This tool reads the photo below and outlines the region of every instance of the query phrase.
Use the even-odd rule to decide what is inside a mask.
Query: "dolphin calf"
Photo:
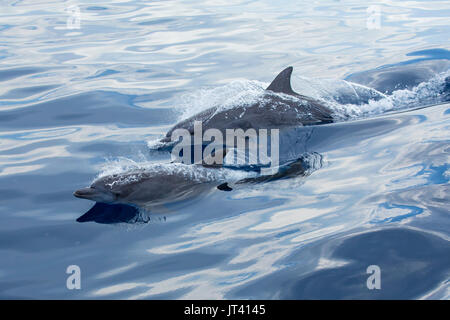
[[[165,163],[146,168],[126,171],[121,173],[104,176],[97,179],[88,187],[74,191],[74,197],[95,201],[95,205],[76,220],[80,222],[94,221],[98,223],[130,223],[149,222],[149,217],[144,219],[146,212],[164,210],[163,205],[192,198],[212,189],[216,185],[220,190],[228,191],[227,184],[223,190],[221,184],[224,180],[224,173],[219,169],[206,168],[196,165],[187,165],[179,163]]]
[[[87,199],[102,203],[113,204],[123,204],[134,205],[142,207],[156,206],[186,199],[214,185],[217,186],[224,182],[226,174],[225,170],[208,168],[198,165],[187,165],[179,163],[166,163],[155,165],[149,168],[132,170],[117,174],[108,175],[97,179],[92,183],[90,187],[80,189],[74,192],[75,197]]]
[[[249,104],[242,104],[234,106],[230,108],[223,108],[219,106],[212,107],[178,123],[169,130],[165,136],[160,140],[159,149],[170,146],[172,132],[177,129],[187,129],[193,136],[194,132],[194,121],[201,121],[204,130],[212,128],[218,129],[224,133],[226,129],[264,129],[281,128],[291,126],[303,126],[329,123],[333,122],[332,111],[322,103],[312,98],[304,96],[293,91],[291,84],[291,78],[293,67],[288,67],[278,74],[257,101]]]
[[[321,165],[317,166],[317,162],[321,162],[321,155],[315,153],[304,155],[281,166],[277,172],[271,175],[261,175],[256,171],[204,165],[203,164],[163,163],[153,164],[149,167],[131,170],[120,173],[103,176],[98,178],[88,187],[74,191],[74,197],[95,201],[96,205],[76,221],[82,222],[87,221],[109,221],[113,223],[131,218],[138,213],[138,208],[150,211],[164,205],[192,198],[209,191],[216,189],[223,191],[231,191],[235,188],[245,184],[269,182],[275,180],[309,175]]]
[[[88,187],[74,191],[74,197],[86,199],[102,203],[135,205],[142,207],[152,207],[186,199],[216,186],[219,190],[228,191],[232,190],[227,184],[237,185],[249,183],[265,182],[302,175],[309,174],[311,159],[315,157],[314,161],[321,160],[321,156],[315,152],[314,154],[306,154],[299,158],[288,162],[282,166],[273,175],[260,175],[256,170],[245,170],[211,166],[200,164],[189,165],[181,163],[166,163],[154,164],[147,168],[134,169],[120,173],[104,176],[97,179]],[[317,169],[316,165],[313,169]]]

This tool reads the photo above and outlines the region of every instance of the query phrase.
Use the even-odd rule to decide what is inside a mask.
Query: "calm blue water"
[[[450,62],[450,4],[444,1],[403,1],[373,2],[380,10],[380,24],[371,25],[366,1],[211,1],[207,4],[193,1],[116,1],[2,1],[0,13],[0,278],[0,298],[127,299],[183,298],[204,299],[233,298],[295,299],[348,298],[419,298],[448,299],[450,266],[449,223],[450,81],[446,84]],[[168,160],[168,155],[151,151],[149,145],[180,119],[237,96],[244,99],[267,84],[288,65],[294,66],[293,86],[296,91],[329,102],[340,122],[313,128],[306,150],[323,156],[323,165],[308,176],[255,185],[230,192],[214,191],[166,208],[168,212],[154,212],[149,223],[103,223],[75,221],[94,204],[72,196],[74,190],[88,185],[102,171]],[[81,290],[66,289],[66,267],[77,264],[81,270]],[[381,290],[367,290],[367,266],[378,265],[381,271]],[[367,99],[366,86],[378,90],[377,101]]]

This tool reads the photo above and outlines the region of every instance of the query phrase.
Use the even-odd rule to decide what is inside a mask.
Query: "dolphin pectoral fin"
[[[234,190],[232,188],[228,186],[228,183],[224,183],[222,184],[218,186],[217,185],[217,189],[221,190],[222,191],[230,191]]]
[[[291,77],[293,69],[292,65],[282,71],[277,76],[267,88],[266,90],[269,90],[278,93],[283,93],[291,95],[298,95],[298,94],[294,92],[291,86]]]

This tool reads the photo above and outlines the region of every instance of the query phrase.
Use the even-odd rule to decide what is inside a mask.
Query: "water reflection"
[[[204,3],[181,1],[140,2],[119,0],[95,5],[79,3],[82,16],[81,29],[67,30],[66,3],[52,1],[45,3],[15,1],[2,4],[0,19],[0,208],[3,222],[0,227],[0,298],[208,298],[448,298],[449,177],[448,103],[411,111],[436,97],[449,102],[449,80],[427,83],[414,92],[411,87],[446,68],[449,58],[447,44],[449,5],[441,1],[392,1],[380,3],[383,14],[381,29],[367,29],[367,4],[357,0],[295,3],[291,1],[243,1]],[[72,191],[87,185],[107,164],[125,158],[136,163],[166,161],[168,156],[149,152],[145,142],[162,136],[183,112],[193,112],[203,93],[220,91],[225,83],[260,84],[290,64],[301,79],[292,85],[297,92],[352,104],[343,109],[354,121],[286,132],[283,154],[287,158],[306,152],[321,154],[322,167],[308,175],[254,184],[229,192],[214,192],[187,203],[173,204],[165,222],[140,224],[122,223],[133,215],[133,209],[97,207],[90,211],[91,203],[73,198]],[[83,290],[73,292],[65,287],[67,265],[79,264],[83,275]],[[368,264],[380,264],[383,290],[367,292],[365,285]],[[82,212],[90,212],[83,219],[102,223],[76,223]],[[387,113],[406,103],[408,110],[402,113]],[[382,94],[404,88],[388,100]],[[362,84],[382,91],[376,95]],[[349,85],[348,80],[361,84],[356,87]]]
[[[275,273],[235,292],[238,297],[251,297],[257,299],[405,299],[419,298],[437,286],[445,282],[450,260],[450,248],[447,241],[438,235],[409,228],[390,228],[382,230],[369,231],[341,236],[334,239],[333,243],[319,244],[311,248],[306,248],[293,253],[289,259],[293,265],[289,268]],[[366,272],[367,266],[378,265],[381,271],[381,290],[369,290],[366,285],[367,278],[371,275]],[[306,258],[314,258],[317,268],[308,271],[299,266],[300,262],[294,262]],[[276,282],[277,289],[273,292],[265,291],[261,292],[262,283],[269,288],[274,287]]]
[[[140,220],[137,218],[139,214],[139,210],[135,207],[122,204],[112,204],[96,203],[91,209],[77,219],[77,222],[84,222],[93,221],[99,223],[104,223],[108,224],[115,223],[130,223],[147,222],[144,220]]]

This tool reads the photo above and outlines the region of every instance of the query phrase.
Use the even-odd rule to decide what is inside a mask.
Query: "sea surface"
[[[1,0],[0,11],[0,299],[449,299],[450,295],[450,167],[450,3],[446,1],[254,1],[250,0],[212,1],[18,1]],[[170,155],[151,148],[175,123],[211,106],[230,106],[252,100],[287,66],[294,66],[293,90],[320,100],[332,108],[336,123],[312,127],[305,144],[297,147],[320,156],[321,162],[309,175],[247,186],[227,193],[216,189],[183,202],[168,205],[163,212],[151,212],[148,219],[103,217],[84,222],[76,221],[95,203],[73,197],[73,191],[89,185],[98,175],[170,161]],[[67,267],[76,265],[81,272],[81,289],[69,289]],[[378,268],[380,288],[369,289],[374,268]]]

